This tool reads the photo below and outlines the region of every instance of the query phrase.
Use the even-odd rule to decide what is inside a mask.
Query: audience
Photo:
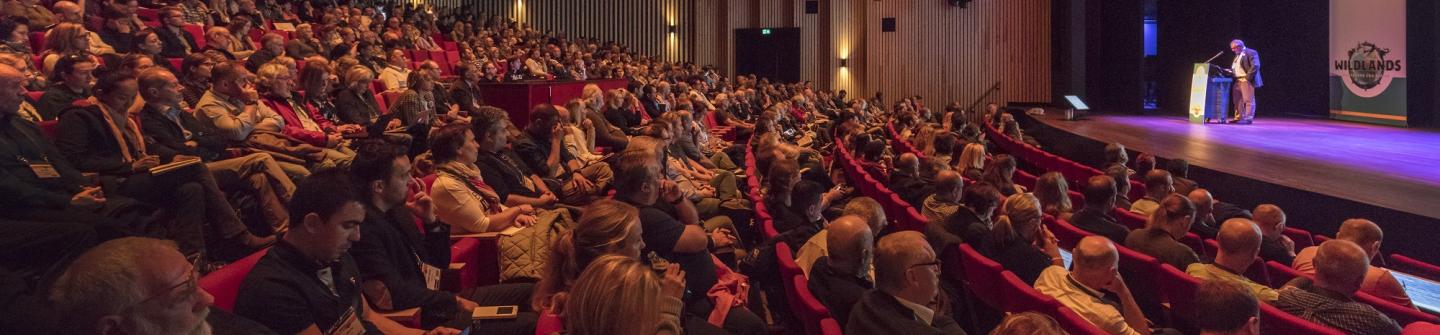
[[[1058,172],[1050,172],[1042,175],[1037,179],[1033,193],[1041,202],[1044,213],[1057,219],[1069,221],[1072,217],[1073,207],[1068,193],[1069,191],[1068,185],[1063,175]]]
[[[1068,334],[1059,324],[1055,319],[1048,315],[1033,311],[1017,313],[1007,315],[994,330],[989,333],[991,335],[1059,335]]]
[[[995,156],[989,163],[984,172],[980,181],[989,183],[993,185],[1005,196],[1011,196],[1017,194],[1026,192],[1024,187],[1014,183],[1012,179],[1017,167],[1017,163],[1014,157],[1009,155],[1001,154]]]
[[[1193,316],[1193,322],[1202,335],[1260,335],[1259,320],[1259,301],[1248,288],[1243,285],[1229,281],[1207,281],[1199,286],[1192,302],[1195,312]]]
[[[862,219],[869,229],[872,236],[880,236],[888,225],[888,220],[881,204],[872,198],[862,196],[853,198],[848,201],[842,210],[841,217],[848,216],[854,216]],[[795,252],[796,262],[804,274],[808,277],[814,263],[820,258],[828,255],[829,226],[814,234],[799,248]],[[867,268],[866,273],[873,273],[873,268]]]
[[[1263,259],[1275,261],[1284,264],[1292,264],[1296,255],[1294,247],[1294,241],[1284,234],[1286,227],[1286,216],[1283,210],[1272,204],[1261,204],[1255,208],[1253,218],[1262,233],[1262,242],[1259,256]]]
[[[1184,270],[1189,274],[1204,281],[1217,280],[1224,280],[1240,283],[1250,288],[1258,299],[1267,303],[1274,302],[1278,294],[1275,290],[1261,283],[1257,283],[1244,276],[1245,272],[1256,262],[1260,246],[1261,235],[1258,228],[1253,221],[1246,219],[1229,219],[1223,223],[1217,236],[1219,247],[1212,263],[1192,263]]]
[[[1188,194],[1194,190],[1199,188],[1198,183],[1188,177],[1189,165],[1188,161],[1182,158],[1176,158],[1168,161],[1166,165],[1165,170],[1171,173],[1176,194]]]
[[[1129,194],[1131,190],[1132,184],[1130,180],[1131,171],[1123,165],[1113,164],[1108,166],[1103,171],[1105,175],[1110,177],[1114,182],[1114,188],[1116,192],[1114,195],[1115,201],[1114,207],[1124,210],[1129,210],[1133,205],[1129,198]]]
[[[1390,270],[1377,266],[1370,266],[1367,271],[1361,284],[1359,291],[1367,293],[1403,306],[1415,307],[1404,287],[1393,275]],[[1342,223],[1335,239],[1349,241],[1361,247],[1367,253],[1368,259],[1374,259],[1378,257],[1383,239],[1383,232],[1377,223],[1365,219],[1349,219]],[[1297,255],[1293,263],[1293,267],[1296,271],[1313,276],[1316,271],[1315,256],[1320,247],[1312,246],[1301,250]]]
[[[905,201],[913,206],[923,205],[925,199],[932,194],[935,182],[933,179],[924,179],[920,173],[920,162],[915,154],[907,152],[900,155],[895,164],[895,170],[890,173],[887,185]]]
[[[1203,188],[1197,188],[1187,193],[1187,197],[1191,201],[1195,208],[1195,212],[1194,221],[1191,227],[1191,231],[1206,239],[1214,239],[1218,231],[1218,225],[1214,212],[1215,200],[1209,191]]]
[[[682,272],[673,267],[667,269],[662,277],[633,257],[623,255],[610,254],[597,257],[574,281],[566,306],[568,312],[565,319],[566,334],[638,334],[677,335],[682,333],[680,320],[681,304],[678,298],[684,295],[685,283]]]
[[[1053,265],[1047,268],[1034,283],[1035,289],[1041,293],[1052,297],[1100,329],[1110,334],[1152,334],[1148,322],[1119,272],[1119,256],[1114,244],[1108,239],[1097,236],[1087,236],[1079,241],[1074,250],[1074,262],[1068,271],[1061,265]],[[1107,298],[1112,293],[1119,301]]]
[[[1175,191],[1172,179],[1169,172],[1162,170],[1154,170],[1152,169],[1144,174],[1144,184],[1146,188],[1146,195],[1140,199],[1135,201],[1130,208],[1131,212],[1142,215],[1150,215],[1159,205],[1159,201]]]
[[[877,242],[875,254],[875,289],[866,291],[860,299],[851,309],[845,329],[847,334],[877,334],[888,333],[911,334],[966,334],[948,314],[936,312],[935,300],[939,291],[940,262],[935,253],[925,241],[921,233],[910,231],[887,234]]]
[[[1179,242],[1189,232],[1193,219],[1195,208],[1186,197],[1173,194],[1163,198],[1160,206],[1151,214],[1147,228],[1131,231],[1125,240],[1125,246],[1134,250],[1156,258],[1162,263],[1171,265],[1177,269],[1186,269],[1189,265],[1200,262],[1197,254],[1189,247]]]
[[[1003,198],[995,188],[987,183],[977,183],[965,189],[961,198],[961,205],[950,215],[940,220],[932,220],[926,225],[925,233],[933,248],[943,256],[955,251],[952,248],[961,243],[969,243],[973,246],[977,246],[985,241],[990,233],[992,225],[991,217]]]
[[[1400,334],[1401,328],[1395,321],[1369,305],[1354,301],[1352,297],[1362,286],[1369,273],[1369,254],[1360,246],[1350,241],[1337,239],[1321,243],[1315,250],[1313,259],[1314,269],[1314,279],[1300,277],[1283,286],[1273,304],[1276,308],[1313,322],[1351,334]]]
[[[1069,222],[1079,228],[1094,234],[1108,238],[1113,242],[1118,241],[1125,241],[1130,233],[1129,228],[1119,223],[1111,214],[1113,209],[1117,207],[1115,203],[1117,180],[1123,184],[1124,180],[1118,180],[1108,176],[1097,175],[1089,178],[1082,192],[1085,198],[1086,204],[1082,209],[1074,214]]]

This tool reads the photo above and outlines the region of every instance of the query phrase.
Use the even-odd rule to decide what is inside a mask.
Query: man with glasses
[[[75,101],[90,97],[94,78],[93,73],[98,66],[89,56],[72,54],[61,57],[54,66],[50,87],[46,89],[35,105],[37,112],[46,120],[56,120],[61,112]]]
[[[105,242],[78,257],[52,288],[49,298],[55,309],[57,334],[210,334],[214,328],[249,334],[274,334],[258,324],[211,308],[214,297],[197,286],[197,270],[190,260],[181,254],[173,242],[145,237],[128,237]]]
[[[178,7],[166,7],[160,14],[160,19],[164,25],[155,31],[162,41],[163,47],[161,55],[168,58],[181,58],[190,53],[201,50],[193,37],[188,31],[184,30],[184,25],[187,24],[182,10]]]
[[[956,321],[944,313],[937,313],[939,305],[936,301],[939,291],[940,262],[922,233],[914,231],[891,233],[881,238],[877,244],[874,259],[876,289],[868,291],[852,309],[847,324],[847,333],[854,334],[965,334]]]
[[[1152,334],[1146,319],[1118,271],[1118,251],[1109,239],[1099,236],[1089,236],[1082,239],[1074,249],[1072,270],[1068,271],[1060,266],[1049,266],[1036,281],[1035,287],[1039,292],[1053,297],[1099,328],[1110,334]],[[1112,300],[1104,291],[1119,297],[1119,301]]]

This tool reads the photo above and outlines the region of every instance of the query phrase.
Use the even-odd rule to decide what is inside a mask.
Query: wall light
[[[840,58],[839,61],[839,66],[843,68],[848,66],[848,58]]]
[[[668,26],[668,33],[672,33],[672,34],[677,32],[677,26],[673,24],[672,24]]]

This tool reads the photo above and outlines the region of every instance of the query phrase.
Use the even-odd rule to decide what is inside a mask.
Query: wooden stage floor
[[[1253,125],[1191,124],[1181,117],[1100,115],[1077,121],[1064,121],[1049,115],[1035,118],[1051,127],[1102,142],[1119,142],[1132,149],[1166,158],[1185,158],[1193,166],[1260,181],[1440,220],[1440,131],[1388,127],[1330,120],[1269,118],[1257,119]]]

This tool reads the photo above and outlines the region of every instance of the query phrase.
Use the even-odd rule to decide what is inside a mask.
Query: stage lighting
[[[839,61],[839,66],[843,68],[846,67],[847,67],[848,59],[846,58],[840,58]]]
[[[677,32],[677,26],[673,24],[672,24],[668,26],[668,33],[672,33],[672,34]]]

